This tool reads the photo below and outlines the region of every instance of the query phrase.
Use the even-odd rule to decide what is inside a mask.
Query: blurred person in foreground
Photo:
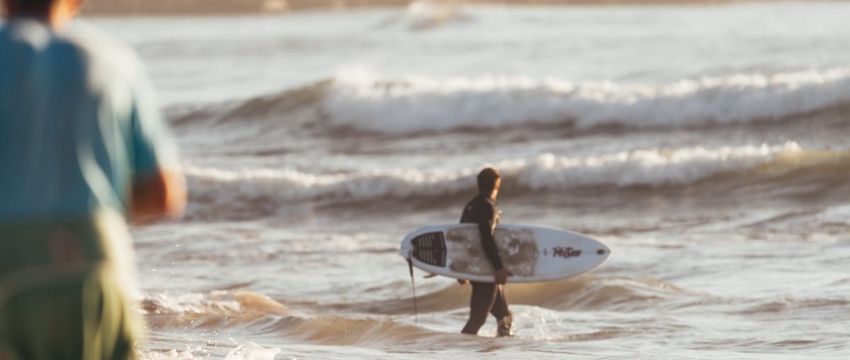
[[[490,312],[498,321],[497,336],[502,337],[512,336],[512,314],[509,307],[504,286],[510,273],[503,265],[494,237],[495,226],[500,222],[500,212],[496,204],[496,200],[501,184],[501,177],[497,170],[490,168],[485,168],[477,175],[478,195],[468,202],[462,214],[460,223],[474,223],[478,225],[481,244],[486,255],[495,270],[494,282],[471,282],[472,292],[470,303],[470,313],[468,321],[462,330],[463,334],[476,335],[485,322]],[[470,281],[461,279],[457,281],[463,286]]]
[[[96,31],[75,25],[73,31],[64,27],[77,15],[83,0],[2,0],[5,18],[0,31],[0,360],[51,359],[134,359],[133,346],[141,338],[142,318],[130,303],[128,291],[134,286],[134,262],[127,222],[179,216],[185,206],[186,192],[175,144],[153,98],[152,89],[138,57],[129,48]]]

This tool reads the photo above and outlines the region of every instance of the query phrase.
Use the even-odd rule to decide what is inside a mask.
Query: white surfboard
[[[503,264],[513,275],[508,278],[507,282],[533,282],[546,281],[571,277],[587,272],[603,264],[610,257],[611,250],[601,242],[573,232],[539,227],[515,225],[497,225],[494,236]],[[493,282],[494,270],[482,247],[477,224],[451,224],[425,227],[407,235],[401,243],[400,254],[406,259],[411,261],[413,266],[430,273],[454,278],[485,282]]]

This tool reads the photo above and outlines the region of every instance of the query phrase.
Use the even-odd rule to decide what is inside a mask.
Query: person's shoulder
[[[137,61],[137,56],[134,50],[126,43],[106,32],[84,21],[75,21],[60,35],[63,40],[97,56],[105,56],[113,58],[116,60],[133,61]]]
[[[0,26],[0,43],[4,46],[25,46],[30,48],[34,51],[39,51],[49,46],[52,40],[52,33],[47,27],[36,21],[25,19],[15,19],[7,21]]]
[[[495,208],[495,204],[489,197],[485,196],[479,194],[469,201],[467,207],[471,208],[482,209],[491,209]]]
[[[113,69],[125,74],[132,74],[142,69],[141,60],[133,49],[127,44],[113,36],[83,21],[76,21],[57,37],[57,45],[64,45],[75,49],[81,53],[90,64],[94,66]]]

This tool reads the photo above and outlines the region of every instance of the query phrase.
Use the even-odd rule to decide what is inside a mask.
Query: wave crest
[[[632,128],[700,126],[784,119],[850,102],[850,67],[821,71],[788,72],[771,75],[733,75],[680,81],[660,86],[632,85],[604,82],[578,84],[558,79],[537,80],[526,77],[495,77],[435,79],[417,76],[391,77],[359,70],[344,71],[338,74],[323,105],[333,124],[381,133],[403,134],[464,128],[497,128],[530,124],[565,124],[585,128],[614,125]]]
[[[806,151],[793,141],[780,145],[771,145],[707,148],[701,147],[670,149],[657,148],[587,157],[564,157],[549,153],[530,158],[503,161],[495,164],[481,164],[498,168],[503,177],[503,198],[531,195],[571,194],[568,197],[597,196],[600,192],[642,197],[650,190],[657,196],[680,196],[679,190],[700,189],[699,195],[711,199],[724,190],[746,189],[756,186],[761,190],[774,189],[788,198],[798,190],[821,196],[828,196],[848,186],[844,176],[850,163],[850,152]],[[438,206],[474,189],[475,175],[482,166],[457,170],[405,168],[370,171],[315,174],[291,169],[253,169],[227,170],[186,166],[185,171],[189,180],[190,198],[189,216],[197,219],[226,217],[237,219],[279,214],[283,211],[300,211],[298,205],[307,205],[305,209],[330,206],[362,206],[366,204],[375,209],[398,209],[392,206],[374,208],[375,204],[403,203]],[[806,197],[797,197],[790,200],[805,202]]]
[[[802,153],[801,147],[792,141],[783,145],[775,146],[763,145],[759,146],[725,147],[710,149],[699,147],[668,150],[662,149],[641,150],[584,158],[566,158],[548,154],[540,155],[533,163],[520,165],[519,174],[519,181],[534,190],[563,189],[568,187],[597,185],[632,186],[647,186],[680,185],[693,183],[720,174],[749,170],[773,161],[779,157]]]
[[[744,74],[688,79],[660,85],[640,85],[605,82],[576,83],[554,78],[540,80],[522,76],[507,77],[497,76],[437,79],[420,76],[390,76],[357,69],[340,70],[335,77],[276,94],[261,96],[239,103],[230,103],[189,110],[172,109],[172,122],[178,125],[197,122],[233,123],[243,127],[245,121],[271,121],[275,127],[289,127],[295,124],[312,127],[318,125],[333,133],[337,129],[355,130],[362,133],[404,135],[472,129],[486,130],[530,126],[564,126],[582,129],[617,127],[630,129],[717,126],[789,119],[850,104],[850,67],[821,71],[784,72],[771,75]]]

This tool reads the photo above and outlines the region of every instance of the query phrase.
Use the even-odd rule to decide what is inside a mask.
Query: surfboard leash
[[[412,286],[413,296],[414,311],[415,319],[415,324],[418,324],[418,311],[417,298],[415,288],[414,274],[412,262],[411,258],[409,253],[409,256],[407,257],[407,261],[409,265],[409,268]]]

